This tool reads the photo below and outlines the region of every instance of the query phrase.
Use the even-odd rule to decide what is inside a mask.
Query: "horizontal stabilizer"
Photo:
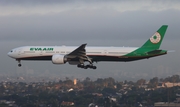
[[[147,54],[157,54],[161,52],[163,50],[155,50],[147,52]]]

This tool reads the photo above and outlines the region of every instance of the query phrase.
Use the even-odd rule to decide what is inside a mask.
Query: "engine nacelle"
[[[64,64],[68,61],[67,60],[64,55],[56,54],[52,56],[52,63],[55,64]]]

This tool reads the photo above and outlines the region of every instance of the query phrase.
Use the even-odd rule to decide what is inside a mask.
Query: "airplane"
[[[87,69],[87,68],[94,69],[98,68],[92,64],[95,62],[104,61],[113,61],[126,62],[139,60],[143,59],[147,59],[149,58],[167,54],[167,50],[165,50],[159,49],[163,39],[166,31],[168,27],[168,25],[162,25],[152,36],[152,37],[145,42],[141,47],[100,47],[92,46],[86,47],[87,44],[83,44],[78,47],[79,46],[24,46],[12,49],[8,54],[9,57],[16,59],[17,62],[18,60],[18,66],[21,67],[21,60],[33,60],[52,61],[53,64],[64,64],[68,62],[71,65],[77,65],[78,68],[82,68]],[[85,62],[89,62],[86,65]]]

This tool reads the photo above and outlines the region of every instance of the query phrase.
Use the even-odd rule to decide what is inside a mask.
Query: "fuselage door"
[[[22,50],[23,49],[18,49],[17,51],[18,55],[20,55],[24,53]]]
[[[108,51],[106,50],[104,50],[104,55],[107,55],[108,53]]]
[[[41,55],[43,55],[43,51],[41,49],[40,54]]]

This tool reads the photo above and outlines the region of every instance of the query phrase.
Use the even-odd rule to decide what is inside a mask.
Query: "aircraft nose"
[[[8,52],[7,55],[10,57],[12,57],[12,52]]]
[[[10,52],[8,52],[7,55],[10,56]]]

